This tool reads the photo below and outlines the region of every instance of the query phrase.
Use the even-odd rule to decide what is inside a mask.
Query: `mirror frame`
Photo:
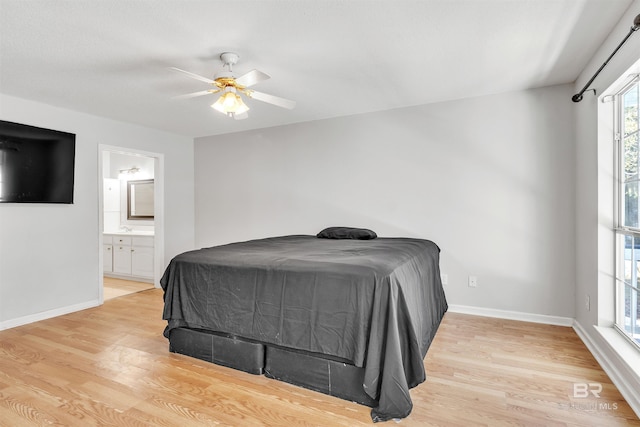
[[[131,215],[131,205],[132,183],[134,187],[137,184],[154,184],[154,179],[146,179],[142,180],[131,180],[127,182],[127,220],[153,220],[155,215]]]

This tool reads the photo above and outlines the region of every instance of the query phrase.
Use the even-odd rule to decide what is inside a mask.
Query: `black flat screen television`
[[[75,134],[4,121],[0,121],[0,203],[54,203],[69,204],[73,203],[75,151]]]

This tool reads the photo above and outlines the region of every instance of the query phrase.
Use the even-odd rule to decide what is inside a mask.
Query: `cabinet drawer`
[[[118,245],[131,246],[132,241],[132,237],[130,236],[122,236],[117,235],[113,236],[113,244],[114,246]]]
[[[103,235],[103,244],[107,245],[111,245],[113,242],[113,236],[111,235]]]

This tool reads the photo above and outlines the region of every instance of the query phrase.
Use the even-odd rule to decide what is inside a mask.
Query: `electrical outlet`
[[[590,311],[590,297],[587,293],[585,300],[585,307],[587,311]]]
[[[468,286],[471,287],[477,287],[477,276],[469,276],[468,279]]]
[[[441,281],[442,285],[447,285],[448,283],[448,275],[442,273],[441,276]]]

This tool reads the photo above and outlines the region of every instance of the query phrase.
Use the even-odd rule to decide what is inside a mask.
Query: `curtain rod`
[[[574,102],[580,102],[583,98],[583,94],[588,88],[594,80],[623,45],[634,32],[640,30],[640,14],[634,18],[633,24],[628,33],[619,45],[615,49],[612,53],[607,59],[600,67],[578,94],[573,95],[572,100]]]

